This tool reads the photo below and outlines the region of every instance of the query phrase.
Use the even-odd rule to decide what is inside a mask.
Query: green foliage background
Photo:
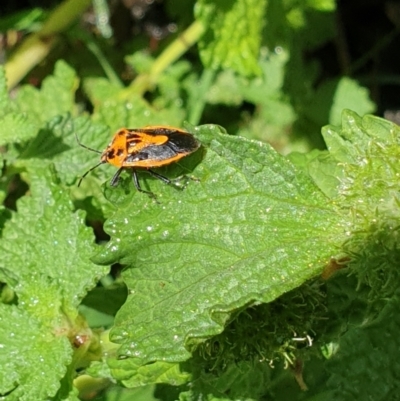
[[[194,4],[194,24],[185,32],[188,42],[198,43],[199,63],[184,57],[177,38],[153,58],[135,42],[125,61],[139,75],[125,86],[98,51],[98,63],[105,69],[103,76],[83,72],[81,77],[64,59],[56,62],[53,73],[44,79],[39,89],[29,84],[20,86],[10,97],[4,69],[0,77],[0,137],[2,172],[0,183],[0,284],[0,395],[3,400],[129,400],[262,400],[395,399],[398,389],[399,266],[399,126],[368,114],[375,109],[365,88],[346,76],[314,86],[319,66],[304,62],[299,51],[317,46],[333,37],[334,1],[293,2],[238,0],[232,2],[200,0]],[[201,150],[160,171],[170,178],[189,177],[180,187],[169,186],[139,172],[143,187],[157,194],[158,203],[135,190],[127,171],[116,188],[108,186],[115,169],[107,164],[96,169],[77,188],[77,178],[98,162],[98,156],[77,145],[76,136],[88,147],[103,150],[117,128],[164,124],[184,127],[202,143]],[[14,28],[29,18],[39,25],[50,15],[33,10],[2,22]],[[99,50],[81,27],[73,26],[66,35]],[[225,126],[199,123],[217,114],[223,107],[237,112],[221,116]],[[254,106],[253,114],[240,108],[244,103]],[[311,149],[323,142],[326,150]]]

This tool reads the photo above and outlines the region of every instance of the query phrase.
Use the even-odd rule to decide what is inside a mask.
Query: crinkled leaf
[[[165,383],[176,386],[184,384],[190,380],[191,374],[185,370],[181,364],[160,361],[150,364],[142,366],[139,359],[138,361],[134,358],[129,358],[124,360],[110,359],[108,361],[113,377],[122,382],[127,388],[133,388],[154,383]]]
[[[74,70],[63,61],[58,61],[55,66],[54,74],[44,79],[40,90],[28,85],[24,86],[19,90],[16,102],[21,112],[27,113],[28,117],[30,121],[37,121],[42,123],[46,123],[56,116],[75,111],[75,105],[74,101],[75,93],[79,82]]]
[[[5,73],[3,68],[0,68],[0,146],[9,143],[16,143],[21,142],[30,138],[36,134],[38,127],[36,123],[28,119],[26,115],[20,112],[14,104],[9,100],[8,96]]]
[[[0,245],[2,256],[0,263],[2,281],[6,282],[16,291],[20,303],[36,316],[46,317],[49,323],[58,318],[62,309],[76,308],[85,294],[108,269],[91,263],[88,259],[94,249],[92,232],[84,223],[84,216],[82,212],[73,213],[73,206],[69,198],[69,194],[53,181],[49,169],[31,161],[29,168],[31,195],[22,198],[17,202],[18,213],[14,213],[10,221],[6,222]]]
[[[46,78],[40,90],[30,86],[25,86],[20,89],[16,100],[12,102],[8,100],[3,71],[3,75],[0,79],[1,91],[2,93],[0,103],[4,106],[0,112],[0,145],[11,143],[19,143],[24,142],[36,136],[43,138],[44,125],[53,119],[68,112],[72,112],[75,108],[74,100],[75,92],[78,82],[75,72],[64,61],[60,61],[56,64],[54,75]],[[42,127],[42,131],[38,130]]]
[[[0,118],[0,145],[4,145],[10,143],[19,143],[27,140],[35,136],[38,130],[38,126],[27,118],[27,116],[18,112],[11,112]]]
[[[86,293],[108,269],[94,265],[88,259],[93,250],[93,234],[89,228],[85,226],[83,212],[74,213],[68,192],[62,189],[48,169],[40,163],[31,162],[28,169],[30,184],[30,194],[23,197],[17,202],[18,213],[13,213],[11,218],[6,222],[0,242],[1,257],[0,264],[0,280],[14,290],[17,297],[17,305],[4,306],[1,315],[2,322],[0,332],[0,354],[2,369],[2,379],[0,393],[10,392],[10,399],[21,400],[44,400],[54,396],[60,386],[60,381],[66,373],[72,357],[72,348],[69,339],[86,327],[77,317],[77,307]],[[64,386],[72,386],[69,377]]]
[[[72,349],[67,337],[54,335],[40,318],[34,316],[22,306],[0,304],[0,362],[1,366],[0,383],[0,394],[7,395],[4,399],[11,401],[47,400],[55,396],[60,386],[60,381],[67,372],[67,367],[72,358]]]
[[[192,159],[204,157],[193,173],[200,181],[190,181],[182,192],[153,181],[147,181],[151,190],[158,194],[161,204],[154,203],[144,195],[137,193],[126,207],[121,208],[105,226],[113,239],[95,261],[105,264],[119,262],[128,267],[123,274],[130,292],[127,303],[118,312],[111,337],[113,341],[121,343],[120,354],[135,357],[141,363],[159,360],[168,361],[183,361],[189,358],[192,347],[201,340],[221,332],[231,313],[253,302],[269,302],[317,274],[329,258],[334,247],[340,245],[344,238],[343,220],[333,204],[328,204],[326,198],[307,176],[297,171],[291,163],[267,145],[221,134],[215,127],[205,126],[194,131],[205,147],[203,155],[200,150]],[[191,159],[187,158],[188,167]]]
[[[69,185],[74,184],[74,194],[79,199],[78,203],[81,207],[83,202],[85,206],[90,205],[90,217],[107,216],[114,210],[114,206],[107,201],[102,194],[101,182],[109,183],[116,170],[113,166],[107,165],[100,166],[83,180],[80,189],[76,185],[81,176],[91,168],[99,163],[100,155],[79,145],[76,138],[84,145],[102,152],[110,141],[112,136],[109,128],[102,124],[95,124],[86,116],[72,117],[69,115],[53,117],[39,132],[26,146],[18,148],[19,158],[13,164],[20,169],[29,164],[32,159],[39,160],[41,164],[49,165],[54,164],[61,182]],[[91,198],[81,198],[87,194],[91,194]],[[100,176],[100,181],[94,178]]]
[[[261,73],[257,62],[261,40],[261,34],[263,26],[264,15],[267,1],[263,0],[238,0],[227,2],[223,0],[214,1],[206,0],[197,1],[195,12],[197,19],[201,20],[207,28],[206,32],[199,42],[200,54],[203,62],[207,68],[217,69],[221,68],[226,69],[231,69],[245,76]]]
[[[376,221],[376,213],[380,211],[382,219],[386,215],[391,221],[397,214],[399,200],[397,194],[399,169],[397,161],[400,156],[399,145],[400,130],[398,126],[388,121],[372,116],[361,117],[349,110],[345,110],[342,114],[342,123],[340,127],[330,125],[323,128],[322,133],[329,151],[325,152],[316,151],[306,157],[291,156],[292,160],[297,160],[297,164],[307,171],[319,187],[332,199],[341,197],[342,201],[341,205],[343,209],[351,208],[354,218],[352,224],[361,224],[363,231],[371,229],[367,224],[369,215],[371,221]]]
[[[92,152],[80,146],[76,138],[85,145],[89,143],[91,147],[101,152],[105,149],[111,137],[109,128],[103,125],[97,124],[93,124],[88,117],[84,116],[73,118],[70,116],[63,117],[59,116],[50,121],[39,133],[37,137],[21,152],[20,158],[28,161],[32,158],[45,159],[54,163],[56,167],[61,180],[66,183],[70,183],[74,181],[90,168],[99,163],[100,159],[100,155],[96,152]],[[99,175],[104,179],[107,177],[107,167],[99,169],[93,175]]]
[[[396,209],[398,181],[399,170],[397,161],[400,156],[399,146],[400,128],[394,124],[388,121],[371,116],[360,117],[352,111],[343,111],[342,127],[328,126],[323,129],[323,135],[331,155],[329,163],[335,162],[336,173],[339,178],[336,184],[336,192],[340,195],[345,197],[343,207],[351,207],[359,218],[361,224],[365,224],[365,213],[373,218],[377,207],[382,210],[389,209],[393,213]]]

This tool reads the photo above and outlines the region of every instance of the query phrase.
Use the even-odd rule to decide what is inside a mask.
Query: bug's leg
[[[160,180],[169,185],[173,183],[173,181],[168,178],[153,171],[149,169],[148,168],[147,172],[154,177]]]
[[[120,176],[123,169],[124,168],[121,168],[117,170],[117,171],[111,180],[110,185],[113,186],[117,186],[117,185],[119,181]]]
[[[189,180],[200,181],[196,178],[191,176],[185,175],[180,176],[172,180],[168,178],[153,171],[148,169],[147,172],[156,178],[159,179],[165,183],[173,186],[178,189],[185,189],[188,184]]]
[[[148,196],[157,201],[155,194],[149,191],[143,190],[140,185],[138,178],[137,173],[135,169],[132,169],[132,179],[134,184],[136,188],[139,192],[147,194]]]

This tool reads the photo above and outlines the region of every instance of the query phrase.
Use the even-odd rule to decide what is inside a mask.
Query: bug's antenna
[[[98,150],[91,148],[81,143],[78,137],[76,132],[75,131],[75,136],[77,141],[80,146],[90,151],[100,154],[102,154],[102,152]],[[82,178],[85,176],[86,176],[87,173],[91,171],[90,169]],[[79,187],[79,184],[78,185]]]
[[[89,173],[102,164],[104,164],[104,163],[102,160],[101,162],[91,168],[82,175],[78,182],[78,185],[77,186],[79,187],[82,181]]]

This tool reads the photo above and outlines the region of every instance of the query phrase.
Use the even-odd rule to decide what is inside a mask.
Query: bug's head
[[[112,142],[101,155],[101,159],[102,163],[108,163],[117,167],[122,167],[127,157],[127,153],[125,144],[120,144]]]
[[[126,159],[128,154],[127,147],[126,134],[127,136],[128,130],[126,129],[120,129],[114,136],[110,143],[104,151],[101,156],[101,161],[104,163],[108,163],[117,167],[122,167]]]

